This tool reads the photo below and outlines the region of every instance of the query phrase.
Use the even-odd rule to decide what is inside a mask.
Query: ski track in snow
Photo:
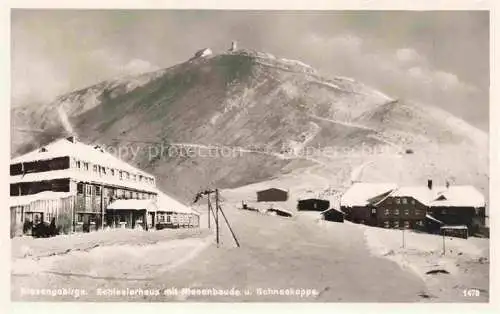
[[[267,152],[263,151],[248,149],[236,146],[234,146],[229,148],[231,148],[239,152],[244,153],[249,153],[260,154],[274,157],[283,160],[307,160],[324,166],[328,166],[327,164],[317,159],[309,157],[286,156],[285,154]],[[221,147],[217,145],[207,145],[191,143],[168,143],[168,145],[175,146],[181,146],[198,148],[207,149],[216,149]]]

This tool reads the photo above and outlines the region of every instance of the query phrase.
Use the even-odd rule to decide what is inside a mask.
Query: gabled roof
[[[67,192],[58,192],[48,191],[44,191],[35,194],[19,196],[9,196],[9,207],[18,206],[28,205],[33,202],[41,200],[57,200],[71,196],[75,195],[75,193]]]
[[[73,142],[66,138],[62,138],[42,147],[20,156],[11,159],[10,164],[43,160],[48,160],[56,158],[69,156],[77,159],[107,167],[114,168],[136,174],[140,174],[145,176],[154,177],[154,176],[150,174],[132,166],[131,165],[100,148],[93,145],[89,145],[76,141]]]
[[[470,185],[452,185],[448,187],[438,187],[436,190],[436,197],[430,202],[430,206],[435,207],[439,206],[448,207],[485,207],[485,199],[483,195],[474,187]],[[442,196],[445,199],[441,199]]]
[[[389,192],[397,188],[397,185],[393,183],[377,183],[357,182],[352,185],[341,197],[341,206],[351,207],[356,206],[365,206],[369,204],[369,200]]]
[[[283,192],[288,193],[288,191],[283,189],[277,188],[271,187],[273,188],[269,188],[257,191],[257,193],[265,192],[268,191],[275,190]]]
[[[168,195],[158,190],[157,192],[158,194],[157,210],[159,211],[183,213],[198,215],[200,215],[201,214],[194,210],[190,207],[185,205]]]
[[[426,186],[415,186],[401,187],[396,189],[388,196],[397,197],[412,197],[423,204],[429,207],[436,207],[440,206],[447,207],[485,207],[485,200],[483,195],[475,188],[469,185],[453,185],[448,187],[444,186],[436,186],[430,189]]]
[[[342,210],[335,208],[331,207],[333,208],[330,208],[324,211],[320,212],[321,215],[323,215],[327,213],[327,212],[334,211],[340,213],[344,215],[346,215]]]

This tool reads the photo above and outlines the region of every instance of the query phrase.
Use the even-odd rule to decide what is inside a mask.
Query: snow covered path
[[[84,289],[89,293],[78,298],[83,301],[253,301],[393,302],[464,301],[460,295],[451,295],[456,289],[447,291],[447,297],[442,299],[438,293],[429,290],[424,278],[412,269],[400,267],[399,263],[373,251],[373,243],[367,240],[364,228],[350,223],[339,223],[320,221],[317,213],[297,214],[291,218],[272,216],[236,209],[241,203],[241,195],[224,192],[223,208],[242,247],[236,248],[227,226],[221,225],[221,246],[216,247],[213,233],[196,231],[166,230],[151,232],[131,232],[113,238],[112,232],[101,234],[96,233],[71,240],[63,237],[50,239],[14,239],[17,248],[31,244],[31,250],[18,249],[13,252],[12,287],[12,299],[17,300],[42,300],[46,301],[75,300],[73,296],[21,296],[21,288],[61,288]],[[209,295],[96,295],[97,289],[139,289],[165,292],[184,289],[215,289],[219,291],[234,289],[245,293],[239,296]],[[315,295],[303,296],[274,294],[281,289],[316,291]],[[394,237],[383,238],[383,243],[395,243]],[[205,224],[206,212],[200,217]],[[67,246],[72,244],[73,250],[67,251]],[[433,298],[422,297],[433,294]],[[271,293],[261,293],[270,289]],[[68,240],[75,243],[66,244]]]

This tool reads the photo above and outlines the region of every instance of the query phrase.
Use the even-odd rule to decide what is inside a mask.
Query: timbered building
[[[153,175],[136,168],[107,152],[99,145],[87,145],[78,141],[75,137],[61,139],[21,156],[12,159],[10,165],[10,190],[11,234],[15,235],[23,233],[30,234],[33,226],[37,224],[54,222],[61,233],[86,232],[97,230],[107,226],[111,227],[124,226],[130,229],[140,221],[146,228],[146,220],[154,217],[155,206],[138,209],[136,204],[129,202],[116,202],[120,200],[145,200],[141,203],[155,203],[159,192]],[[132,220],[125,221],[131,214],[125,215],[126,210],[143,211],[145,208],[147,213],[145,218],[132,215]]]

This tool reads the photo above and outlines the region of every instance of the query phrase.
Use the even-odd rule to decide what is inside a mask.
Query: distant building
[[[199,58],[209,56],[213,54],[212,50],[209,48],[205,48],[196,52],[193,58]]]
[[[237,50],[237,41],[232,41],[231,46],[232,47],[228,50],[231,52],[233,52]]]
[[[265,190],[259,191],[257,193],[257,201],[260,202],[278,202],[283,201],[283,202],[288,200],[288,191],[276,188],[270,188]]]
[[[154,224],[157,229],[170,228],[182,228],[186,227],[188,228],[199,227],[200,219],[200,215],[198,212],[163,193],[160,191],[158,195],[157,218]]]
[[[140,225],[146,230],[153,225],[147,225],[148,219],[153,219],[158,192],[154,176],[136,168],[108,153],[96,145],[87,145],[78,141],[75,137],[60,139],[40,148],[11,160],[10,167],[10,203],[12,235],[31,234],[33,226],[44,222],[49,224],[53,220],[61,233],[86,232],[97,230],[107,226],[112,227],[122,226],[130,228]],[[136,200],[131,202],[125,200]]]
[[[314,198],[308,198],[310,199],[306,199],[300,200],[298,202],[297,209],[300,211],[318,211],[322,212],[330,208],[330,202],[331,201],[322,199]]]
[[[321,212],[321,216],[322,216],[324,220],[328,221],[337,222],[344,222],[345,213],[335,208],[331,208]]]
[[[426,186],[417,186],[397,187],[393,184],[359,183],[353,184],[341,198],[341,210],[346,213],[346,219],[358,223],[387,228],[399,228],[426,229],[433,232],[438,231],[441,225],[466,225],[471,232],[477,232],[480,226],[484,226],[485,218],[485,201],[483,195],[472,186],[455,186],[447,184],[446,186],[433,186],[431,179]]]
[[[390,194],[393,190],[397,188],[397,184],[385,183],[372,183],[356,182],[342,195],[340,203],[340,210],[346,214],[345,219],[356,223],[360,223],[374,226],[377,225],[377,208],[373,203]]]

